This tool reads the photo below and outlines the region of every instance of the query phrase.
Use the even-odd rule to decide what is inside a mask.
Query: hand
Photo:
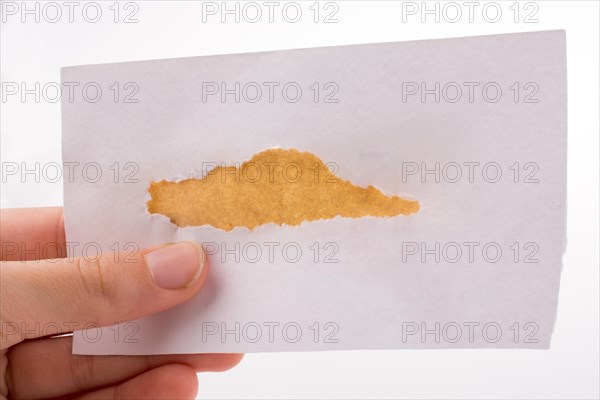
[[[197,371],[222,371],[234,367],[242,358],[241,354],[155,355],[147,356],[88,356],[71,354],[72,336],[53,337],[41,336],[56,333],[59,327],[67,327],[104,326],[131,320],[167,309],[188,300],[201,290],[208,273],[201,247],[189,242],[152,247],[135,254],[107,254],[95,259],[66,259],[66,247],[62,208],[4,210],[0,210],[0,350],[0,395],[4,398],[46,398],[62,396],[84,399],[160,398],[179,399],[194,399],[197,391]]]

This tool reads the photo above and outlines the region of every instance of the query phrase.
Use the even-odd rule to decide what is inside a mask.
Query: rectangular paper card
[[[437,40],[373,44],[72,67],[62,69],[63,84],[73,87],[76,95],[62,103],[63,157],[73,173],[65,179],[65,220],[70,256],[94,257],[98,252],[126,254],[162,243],[189,240],[204,244],[210,271],[205,288],[189,302],[158,314],[104,328],[85,326],[74,334],[75,354],[138,354],[420,348],[549,348],[555,320],[563,254],[566,246],[566,179],[567,103],[565,34],[562,30]]]

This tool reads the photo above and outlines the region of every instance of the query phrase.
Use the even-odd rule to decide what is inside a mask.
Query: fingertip
[[[194,286],[198,288],[202,287],[206,279],[208,272],[208,264],[207,255],[200,243],[193,241],[181,242],[183,243],[191,244],[197,252],[199,263],[199,268],[191,283],[187,286],[190,287]]]
[[[221,372],[229,370],[237,366],[243,359],[245,355],[244,353],[233,353],[229,354],[224,354],[224,356],[226,356],[222,365],[222,369],[217,370],[216,372]]]
[[[116,388],[115,398],[148,398],[160,400],[183,399],[195,399],[198,391],[198,378],[194,369],[184,364],[169,364],[155,368],[140,375],[122,384]]]
[[[205,268],[207,264],[205,254],[201,246],[195,242],[187,241],[167,245],[151,249],[143,254],[147,266],[150,272],[154,282],[159,288],[172,290],[177,289],[186,289],[192,287],[198,288],[202,286],[201,278],[205,278],[206,274]]]

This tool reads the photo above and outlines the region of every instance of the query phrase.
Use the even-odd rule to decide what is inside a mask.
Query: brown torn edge
[[[392,217],[417,213],[421,207],[417,201],[405,199],[398,196],[387,196],[371,185],[365,188],[357,186],[334,175],[323,161],[310,152],[276,148],[260,152],[240,166],[218,166],[201,178],[190,178],[176,182],[164,180],[150,183],[148,190],[150,198],[146,206],[150,214],[161,214],[169,218],[171,222],[180,227],[209,225],[228,232],[237,227],[245,227],[251,230],[259,226],[270,223],[281,225],[299,226],[304,221],[328,220],[339,216],[347,218],[376,217]]]

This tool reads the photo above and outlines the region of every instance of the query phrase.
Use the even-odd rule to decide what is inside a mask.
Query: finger
[[[84,258],[51,260],[2,262],[0,266],[2,274],[0,288],[2,292],[0,337],[2,342],[0,347],[5,348],[25,339],[43,336],[49,333],[49,326],[54,333],[100,326],[107,326],[159,312],[188,300],[200,290],[207,276],[207,268],[203,251],[197,243],[183,242],[154,248],[133,254],[108,255],[104,255],[91,259]]]
[[[43,208],[0,209],[0,261],[33,260],[48,258],[61,258],[66,257],[66,245],[62,207],[49,207]]]
[[[75,398],[84,400],[141,399],[166,399],[170,400],[175,399],[195,399],[198,388],[198,381],[197,376],[194,370],[188,366],[177,364],[170,364],[153,369],[119,385],[97,390]]]
[[[174,355],[124,356],[92,356],[71,354],[72,336],[23,342],[8,350],[8,368],[6,372],[9,393],[15,398],[31,398],[56,397],[120,383],[156,367],[174,363],[188,365],[197,372],[215,372],[224,371],[237,365],[242,360],[243,354],[208,354]]]

